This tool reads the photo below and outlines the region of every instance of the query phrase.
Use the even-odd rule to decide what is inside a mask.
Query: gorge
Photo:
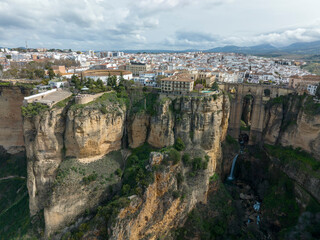
[[[27,183],[32,227],[19,237],[27,239],[35,234],[36,238],[72,239],[224,239],[241,234],[245,240],[253,233],[260,237],[251,239],[278,239],[281,230],[287,229],[283,236],[291,236],[301,221],[297,219],[313,206],[315,216],[308,214],[309,220],[319,224],[316,216],[320,200],[319,182],[320,136],[320,107],[307,96],[300,96],[284,89],[271,89],[271,94],[266,96],[263,88],[255,90],[254,87],[224,85],[220,94],[205,96],[183,97],[169,96],[139,89],[122,89],[106,93],[95,101],[84,105],[75,103],[72,97],[49,108],[40,109],[31,104],[20,123],[14,120],[0,123],[16,123],[17,141],[10,143],[5,136],[0,142],[3,147],[3,164],[18,152],[11,149],[25,149],[27,161]],[[244,219],[252,214],[242,214],[240,205],[245,203],[254,198],[262,202],[261,210],[262,220],[259,228],[244,224]],[[242,99],[249,93],[254,96],[250,130],[240,128],[241,116],[245,110]],[[278,209],[280,216],[274,213],[271,204],[275,197],[282,197],[283,186],[287,187],[290,196],[285,195],[284,199],[294,207],[296,215],[290,215],[287,209]],[[248,134],[249,141],[233,168],[232,161],[239,152],[238,134]],[[235,178],[232,185],[222,184],[229,175],[232,166]],[[311,232],[308,236],[316,238],[320,232]],[[19,112],[20,105],[8,108]],[[17,104],[23,97],[9,100]],[[0,94],[0,100],[4,101],[6,94]],[[213,220],[207,221],[198,214]],[[229,92],[232,87],[236,92]]]

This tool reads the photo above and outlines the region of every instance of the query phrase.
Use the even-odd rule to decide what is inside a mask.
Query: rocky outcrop
[[[150,116],[145,113],[146,112],[142,112],[134,115],[130,125],[129,128],[129,135],[128,133],[129,141],[129,145],[131,148],[135,148],[140,146],[144,144],[147,138],[148,131],[150,123]]]
[[[24,118],[23,126],[25,143],[28,162],[28,180],[27,182],[29,194],[29,206],[31,215],[35,214],[45,207],[46,202],[50,194],[50,188],[55,179],[57,170],[63,158],[63,142],[65,127],[65,117],[62,109],[53,109],[55,110],[45,112],[32,118]]]
[[[8,153],[13,154],[24,150],[23,131],[22,127],[22,123],[21,108],[24,97],[30,95],[31,90],[16,86],[0,86],[0,103],[1,107],[0,112],[0,144]]]
[[[111,162],[104,166],[99,163],[105,155],[122,148],[123,139],[129,139],[129,147],[136,148],[146,142],[157,148],[173,145],[177,138],[181,138],[186,146],[186,150],[194,157],[208,155],[208,170],[203,170],[195,177],[188,179],[182,188],[178,183],[177,174],[185,175],[190,171],[190,167],[184,167],[182,163],[168,166],[162,171],[156,171],[154,183],[148,187],[143,198],[136,197],[132,201],[130,207],[137,209],[127,218],[125,213],[120,214],[119,221],[113,230],[125,239],[133,239],[142,234],[156,236],[167,233],[164,229],[168,231],[183,222],[186,215],[199,201],[205,202],[208,188],[209,179],[216,170],[221,160],[221,143],[225,138],[228,124],[229,110],[229,99],[223,95],[215,96],[191,98],[184,97],[174,99],[162,98],[155,114],[151,116],[144,112],[135,113],[127,120],[128,109],[119,102],[104,100],[85,105],[74,105],[70,103],[64,107],[55,107],[40,113],[36,116],[24,119],[24,131],[28,162],[28,186],[30,197],[30,210],[32,215],[44,210],[47,236],[73,222],[87,210],[94,209],[102,201],[108,198],[109,194],[106,190],[109,185],[119,186],[120,177],[110,182],[110,177],[121,165]],[[184,189],[188,189],[188,193],[183,201],[179,198],[173,197],[172,192],[177,190],[181,193]],[[88,188],[92,180],[101,184]],[[91,165],[95,165],[97,170],[89,171]],[[84,178],[97,174],[89,180]]]
[[[179,136],[186,145],[186,152],[190,152],[193,157],[199,156],[204,158],[205,155],[209,156],[208,166],[206,170],[200,170],[194,176],[193,169],[181,163],[175,164],[170,164],[162,170],[155,170],[154,175],[154,183],[149,186],[142,197],[135,196],[131,197],[131,201],[129,206],[121,211],[109,231],[112,233],[110,239],[156,239],[168,235],[172,229],[174,229],[183,224],[188,214],[197,203],[201,202],[205,203],[207,199],[207,194],[209,186],[209,179],[217,169],[221,156],[221,143],[226,135],[227,125],[229,113],[225,112],[229,107],[229,101],[222,95],[217,98],[212,97],[198,98],[179,98],[172,100],[166,98],[162,99],[156,115],[151,117],[150,124],[150,131],[148,139],[148,143],[159,148],[172,145]],[[150,160],[150,169],[162,164],[163,158],[166,158],[162,153],[152,153]],[[178,174],[181,178],[178,180]]]
[[[267,112],[265,120],[264,136],[263,139],[266,144],[280,144],[284,146],[292,146],[295,148],[300,148],[315,155],[316,157],[320,159],[320,115],[310,111],[306,111],[307,105],[310,104],[308,97],[305,97],[292,95],[292,96],[283,97],[282,101],[278,103],[267,105]]]
[[[158,112],[156,115],[151,117],[150,124],[150,133],[148,139],[148,143],[153,146],[159,148],[163,148],[161,147],[173,145],[174,141],[174,133],[173,129],[174,125],[174,120],[173,115],[169,108],[171,103],[172,103],[170,99],[165,99],[163,104],[161,104],[158,108]]]
[[[119,150],[121,147],[121,142],[123,134],[125,118],[125,109],[122,109],[119,105],[118,111],[102,114],[99,109],[91,109],[89,108],[72,110],[68,111],[66,122],[66,130],[65,139],[66,157],[73,157],[77,158],[81,161],[88,162],[96,160],[108,153],[112,151]]]
[[[84,191],[80,183],[83,177],[88,177],[86,172],[87,166],[82,166],[81,170],[82,176],[78,176],[78,180],[76,184],[71,184],[73,188],[66,183],[63,187],[57,188],[57,182],[62,181],[61,176],[69,175],[69,170],[62,171],[63,163],[68,159],[72,158],[77,159],[77,163],[87,163],[96,162],[105,155],[113,151],[120,150],[123,133],[125,118],[125,105],[113,102],[108,112],[103,113],[99,104],[95,103],[84,106],[75,105],[70,107],[71,102],[64,107],[54,107],[48,110],[41,111],[38,115],[31,117],[24,117],[23,122],[24,137],[28,162],[28,183],[30,214],[35,215],[44,209],[45,215],[45,219],[47,232],[54,232],[69,223],[75,220],[78,215],[95,206],[108,196],[101,191],[95,195],[86,194],[91,191]],[[112,165],[103,167],[103,169],[114,169],[109,175],[104,177],[101,181],[106,181],[107,178],[110,184],[110,176],[120,165],[114,170],[115,163],[108,163]],[[72,164],[67,168],[73,168],[77,173],[81,169],[76,169]],[[104,109],[110,102],[104,101]],[[64,178],[64,181],[73,181],[73,179]],[[71,211],[76,205],[77,211]],[[75,199],[80,200],[77,205]],[[95,176],[90,179],[95,179]]]
[[[319,202],[320,202],[320,187],[319,189],[320,184],[320,180],[319,176],[314,176],[309,173],[306,172],[289,164],[285,164],[287,165],[283,165],[280,167],[283,172],[289,177],[294,180],[297,184],[301,186]]]
[[[176,228],[184,222],[188,213],[192,210],[196,203],[206,201],[206,197],[208,186],[208,172],[200,172],[196,177],[186,179],[183,184],[178,182],[177,175],[180,174],[184,177],[187,178],[187,171],[181,163],[176,165],[170,165],[159,171],[155,171],[154,176],[154,183],[147,188],[143,197],[132,196],[130,204],[127,208],[122,209],[111,229],[112,234],[109,238],[114,240],[135,239],[158,239],[159,237],[168,235],[172,229]],[[161,164],[164,157],[161,153],[152,153],[150,160],[151,167]]]

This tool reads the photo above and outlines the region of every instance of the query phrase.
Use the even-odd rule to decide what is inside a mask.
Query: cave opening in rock
[[[254,97],[250,94],[249,94],[244,97],[243,102],[241,118],[240,131],[240,133],[245,133],[249,135],[250,130],[251,126],[252,114],[253,109]]]

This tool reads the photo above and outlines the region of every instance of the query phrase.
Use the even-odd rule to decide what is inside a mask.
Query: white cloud
[[[307,0],[303,3],[298,0],[291,0],[290,9],[278,9],[277,0],[268,0],[268,15],[264,11],[255,14],[259,14],[260,18],[256,19],[248,17],[247,9],[255,9],[255,4],[261,4],[264,0],[140,0],[136,1],[128,0],[80,0],[76,1],[72,0],[0,0],[0,46],[16,47],[24,45],[25,40],[28,40],[29,46],[36,47],[40,45],[44,47],[53,47],[60,45],[66,48],[92,49],[120,49],[155,48],[195,48],[204,49],[226,44],[245,45],[252,45],[264,43],[270,43],[276,45],[285,45],[295,42],[320,40],[320,21],[312,25],[298,26],[287,30],[270,32],[261,34],[256,34],[257,29],[262,32],[266,29],[270,30],[270,23],[272,19],[263,17],[273,15],[275,10],[281,10],[281,15],[277,19],[276,23],[291,18],[293,6],[298,10],[298,6],[308,6],[307,2],[315,0]],[[258,27],[249,35],[243,33],[254,20],[259,20]],[[301,12],[299,16],[305,16],[309,19],[312,14],[310,8],[315,9],[320,6],[320,1],[317,6],[313,6]],[[299,22],[290,21],[297,26]],[[274,29],[280,29],[275,25]]]
[[[248,46],[267,43],[276,46],[285,46],[293,43],[300,42],[308,42],[320,40],[320,25],[311,25],[313,26],[299,27],[295,29],[291,29],[285,30],[281,32],[276,32],[261,34],[249,37],[243,36],[235,36],[227,37],[221,41],[225,44],[237,44],[243,46]]]

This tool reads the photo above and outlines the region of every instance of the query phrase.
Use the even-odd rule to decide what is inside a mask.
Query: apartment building
[[[305,92],[310,93],[308,94],[314,95],[316,91],[317,87],[320,83],[320,76],[312,75],[306,75],[304,76],[293,76],[289,78],[289,87],[291,87],[297,89],[300,94],[302,94]]]
[[[182,94],[186,94],[192,91],[193,91],[194,84],[194,80],[192,78],[191,80],[191,75],[186,73],[182,73],[184,74],[177,74],[173,76],[166,78],[161,79],[161,91],[164,93]]]
[[[211,87],[214,82],[216,78],[216,77],[211,71],[207,70],[202,70],[204,71],[199,71],[198,76],[198,80],[199,80],[204,83],[207,87]]]
[[[131,61],[130,63],[126,64],[125,69],[126,70],[132,72],[132,73],[134,76],[138,76],[140,72],[144,72],[152,70],[151,69],[151,65],[145,64],[147,63],[133,62]]]

